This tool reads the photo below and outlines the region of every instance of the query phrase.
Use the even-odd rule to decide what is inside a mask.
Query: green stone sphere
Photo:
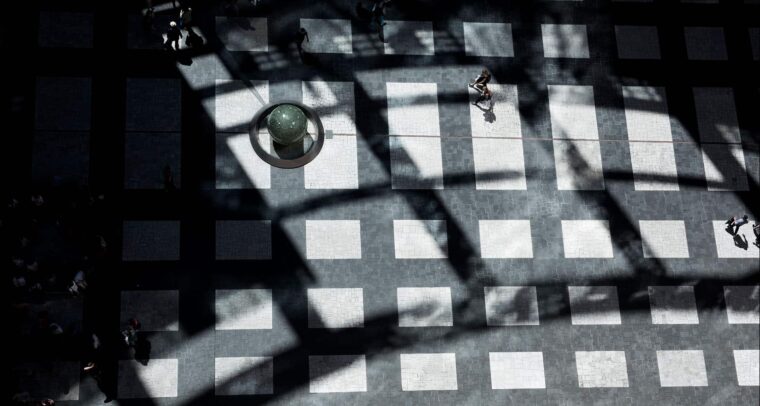
[[[274,142],[283,145],[289,145],[300,141],[306,134],[308,120],[302,109],[294,105],[288,104],[284,104],[277,107],[268,115],[266,120],[268,130]]]

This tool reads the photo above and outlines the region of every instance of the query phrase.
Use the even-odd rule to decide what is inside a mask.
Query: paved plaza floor
[[[42,1],[18,7],[18,58],[9,55],[8,91],[21,102],[12,109],[15,176],[41,183],[98,185],[113,203],[110,217],[118,237],[108,242],[114,260],[97,304],[89,297],[62,300],[61,307],[81,326],[106,325],[117,331],[130,317],[138,317],[151,345],[149,362],[118,359],[115,405],[247,404],[524,405],[758,405],[760,398],[760,255],[751,226],[760,216],[760,2],[748,0],[681,0],[391,1],[381,40],[375,28],[356,18],[355,1],[260,1],[256,8],[241,0],[239,15],[231,16],[216,2],[194,1],[194,32],[206,40],[201,49],[162,50],[162,31],[176,13],[171,1],[156,1],[156,28],[146,31],[141,22],[142,2]],[[269,102],[299,100],[318,111],[328,135],[319,157],[301,169],[268,167],[254,152],[246,129],[255,112]],[[30,347],[13,355],[13,372],[25,375],[30,394],[58,399],[62,405],[101,405],[104,395],[78,358],[42,359]],[[485,66],[492,72],[493,104],[472,105],[478,95],[467,86]],[[750,220],[734,237],[724,230],[726,218],[747,213]],[[300,26],[311,36],[300,59],[292,39]],[[178,191],[163,191],[162,169],[172,167]]]

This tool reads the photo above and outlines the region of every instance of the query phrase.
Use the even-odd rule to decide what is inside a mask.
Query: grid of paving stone
[[[758,403],[760,364],[760,256],[749,224],[735,237],[724,231],[726,217],[747,212],[754,223],[759,209],[760,82],[758,76],[760,5],[750,1],[539,1],[523,6],[486,2],[392,2],[381,42],[376,32],[355,19],[350,1],[298,2],[285,10],[265,0],[255,9],[241,3],[241,16],[227,17],[220,8],[197,5],[195,29],[209,45],[186,60],[160,50],[161,31],[142,32],[138,10],[85,3],[32,8],[38,61],[49,62],[74,51],[81,59],[33,66],[27,81],[35,101],[29,167],[31,177],[105,184],[120,203],[114,217],[122,231],[120,264],[115,268],[112,306],[83,315],[119,323],[137,315],[150,336],[153,356],[147,365],[125,358],[118,364],[117,393],[128,404],[307,404],[594,404]],[[269,168],[254,154],[245,128],[256,110],[270,101],[300,100],[318,110],[329,134],[320,157],[302,169]],[[52,366],[65,380],[51,376],[49,363],[37,362],[39,390],[75,404],[98,404],[102,397],[92,379],[78,376],[75,359]],[[493,74],[494,108],[471,105],[476,97],[466,86],[485,65]],[[163,192],[161,170],[172,166],[179,192]],[[310,33],[300,61],[291,37],[300,26]],[[169,2],[161,6],[157,21],[164,23],[172,12]],[[117,58],[117,67],[95,63],[103,57]]]

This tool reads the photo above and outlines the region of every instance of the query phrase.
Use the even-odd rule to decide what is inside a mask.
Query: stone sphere
[[[289,145],[300,141],[306,134],[308,120],[305,114],[299,107],[289,104],[284,104],[274,108],[267,117],[266,122],[268,131],[271,136],[273,141],[282,145]]]

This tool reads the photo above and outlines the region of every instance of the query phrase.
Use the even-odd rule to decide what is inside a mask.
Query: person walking
[[[128,319],[127,327],[121,332],[123,337],[124,337],[125,343],[128,347],[134,347],[137,341],[137,335],[141,327],[141,323],[135,318]]]
[[[180,9],[179,18],[179,28],[188,30],[192,22],[192,8],[188,7],[184,7]]]
[[[385,9],[390,0],[380,0],[374,4],[371,10],[371,14],[372,22],[377,23],[378,29],[382,31],[384,25],[386,25],[385,20]]]
[[[492,76],[488,70],[484,68],[481,73],[474,82],[470,83],[468,86],[480,92],[485,88],[490,81]]]
[[[726,221],[727,226],[726,231],[734,235],[738,233],[739,228],[743,225],[748,223],[748,215],[744,214],[741,218],[733,217]]]
[[[148,32],[152,31],[155,18],[155,12],[153,7],[148,7],[142,16],[142,20],[143,28],[146,32]]]
[[[180,38],[182,38],[182,34],[175,21],[171,21],[169,25],[169,29],[167,33],[166,32],[167,38],[167,44],[169,49],[176,50],[180,50]]]
[[[298,52],[300,57],[303,57],[303,45],[304,39],[306,42],[310,42],[310,41],[307,30],[305,28],[301,27],[296,34],[296,44]]]
[[[479,92],[479,96],[473,104],[474,105],[478,105],[481,101],[492,100],[492,93],[487,85],[491,81],[492,76],[488,70],[485,67],[481,72],[481,73],[476,79],[473,83],[468,84],[468,86]]]
[[[760,223],[758,223],[756,222],[753,226],[753,232],[755,236],[755,241],[753,244],[758,247],[760,248]]]

